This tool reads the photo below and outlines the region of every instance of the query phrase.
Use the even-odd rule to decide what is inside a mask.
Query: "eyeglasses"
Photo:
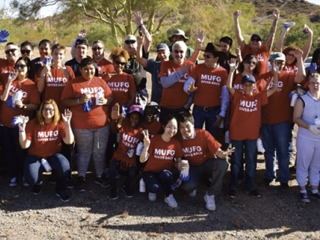
[[[15,67],[15,69],[20,69],[18,68],[22,69],[26,67],[27,67],[27,65],[21,64],[17,64]]]
[[[245,61],[245,63],[250,64],[256,65],[258,63],[254,61]]]
[[[10,50],[6,50],[5,53],[6,54],[12,53],[12,54],[18,49],[8,49]]]
[[[203,54],[203,57],[206,58],[210,59],[211,57],[211,56],[207,54]]]
[[[95,47],[91,49],[94,51],[99,50],[103,49],[99,47]]]
[[[309,82],[310,85],[315,86],[319,86],[320,84],[320,82]]]
[[[127,64],[125,62],[121,62],[117,60],[113,61],[118,65],[126,66],[125,65]]]
[[[296,57],[292,54],[290,53],[287,53],[287,56],[294,57]]]
[[[43,108],[43,111],[45,111],[48,112],[46,111],[53,112],[54,112],[54,109],[48,108]]]
[[[31,51],[32,50],[21,50],[21,52],[20,50],[21,54],[28,54],[29,55]]]
[[[183,54],[185,52],[181,50],[174,50],[175,53],[179,53]]]
[[[137,41],[133,40],[127,40],[126,39],[125,44],[133,44]]]
[[[256,41],[254,42],[259,42],[261,40],[257,38],[251,38],[251,41],[253,42]]]

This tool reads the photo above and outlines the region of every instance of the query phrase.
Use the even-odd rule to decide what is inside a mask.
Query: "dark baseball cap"
[[[249,74],[247,74],[243,76],[242,79],[242,84],[246,83],[247,82],[251,83],[255,83],[256,81],[253,75]]]

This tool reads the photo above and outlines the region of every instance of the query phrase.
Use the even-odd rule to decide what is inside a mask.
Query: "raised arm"
[[[308,38],[304,47],[303,52],[302,60],[305,61],[305,60],[308,56],[309,55],[313,40],[313,32],[305,23],[304,28],[304,33],[305,31],[308,35]]]
[[[145,69],[147,66],[148,60],[144,58],[143,57],[142,49],[143,39],[145,37],[141,36],[138,36],[137,39],[137,44],[136,59]]]
[[[135,20],[134,21],[137,26],[139,30],[139,34],[145,36],[145,40],[143,45],[144,49],[144,52],[147,53],[150,51],[150,47],[152,39],[152,37],[150,33],[148,31],[143,23],[143,19],[140,11],[138,11],[134,13]]]
[[[278,22],[280,15],[280,11],[278,9],[274,9],[273,14],[274,21],[273,22],[272,27],[271,25],[269,36],[266,42],[265,43],[265,44],[270,52],[271,48],[272,49],[273,42],[275,37],[275,34]]]
[[[282,31],[278,40],[276,44],[276,51],[278,52],[282,52],[283,48],[283,44],[286,33],[289,31],[291,27],[295,25],[295,23],[293,22],[289,23],[285,23],[282,29]]]
[[[304,69],[303,60],[303,56],[302,58],[303,53],[301,49],[298,49],[294,51],[294,56],[296,57],[298,65],[298,70],[296,75],[294,79],[295,84],[296,83],[300,83],[305,80],[306,76],[305,67]]]
[[[19,124],[19,143],[22,149],[26,149],[30,147],[31,143],[31,141],[26,139],[26,133],[25,131],[27,122],[29,121],[29,117],[22,116],[23,119],[21,124]]]
[[[2,101],[6,101],[8,98],[12,82],[17,78],[18,74],[18,73],[15,69],[13,72],[9,73],[8,78],[8,80],[3,93],[0,98]]]
[[[196,38],[196,47],[194,52],[193,53],[187,60],[189,60],[195,63],[197,61],[200,54],[200,49],[202,46],[203,41],[204,43],[205,36],[205,32],[202,30],[200,30],[197,35]]]
[[[237,63],[236,59],[230,59],[228,62],[230,69],[228,76],[227,82],[226,86],[229,92],[233,97],[235,90],[232,85],[233,81],[234,75],[235,72],[238,67],[238,61]]]
[[[148,130],[145,130],[141,133],[143,133],[144,138],[143,142],[144,140],[144,147],[140,155],[139,161],[142,163],[146,162],[148,160],[149,156],[148,151],[150,144],[150,140]]]
[[[234,24],[236,37],[238,44],[239,45],[241,49],[243,49],[245,45],[245,42],[241,32],[241,30],[239,22],[240,10],[236,10],[233,15],[234,20]]]
[[[72,46],[71,51],[72,58],[75,58],[76,57],[75,44],[78,39],[82,39],[85,38],[87,31],[86,33],[86,29],[82,29],[79,33],[78,35],[73,42],[71,46]]]
[[[72,113],[69,109],[65,109],[64,114],[61,114],[63,122],[64,122],[66,129],[66,134],[65,138],[63,138],[64,143],[68,145],[72,144],[74,141],[74,136],[72,131],[71,124],[70,122],[72,117]]]
[[[275,62],[273,60],[272,65],[273,79],[273,83],[272,88],[271,88],[267,90],[267,94],[268,98],[270,96],[277,91],[278,87],[278,82],[279,68]]]
[[[193,65],[191,64],[187,65],[184,65],[178,70],[171,74],[167,76],[163,76],[160,78],[160,82],[161,84],[164,88],[168,88],[172,86],[174,84],[179,81],[179,80],[182,76],[183,75],[189,72],[190,68]]]

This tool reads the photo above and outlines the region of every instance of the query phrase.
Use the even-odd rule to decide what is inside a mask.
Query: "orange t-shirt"
[[[151,138],[156,135],[159,134],[160,134],[161,130],[162,130],[162,126],[160,122],[159,122],[155,119],[150,123],[148,123],[144,121],[142,124],[143,129],[147,129],[149,133],[149,137]]]
[[[75,129],[95,129],[100,128],[109,124],[110,120],[108,114],[108,105],[96,105],[96,95],[98,91],[103,91],[105,99],[113,95],[106,82],[100,78],[94,76],[91,80],[87,80],[80,76],[68,82],[64,88],[61,97],[61,101],[67,99],[80,99],[85,92],[90,92],[93,103],[92,110],[86,113],[82,108],[83,104],[79,104],[75,106],[70,108],[73,115],[71,120],[72,128]]]
[[[269,71],[268,64],[270,53],[266,45],[262,45],[257,51],[253,51],[246,43],[243,49],[241,49],[242,60],[248,54],[253,54],[257,56],[258,60],[258,65],[257,65],[259,69],[259,74],[261,74],[265,73]]]
[[[107,79],[107,83],[112,92],[113,98],[113,105],[118,102],[120,106],[124,105],[128,102],[130,93],[135,93],[137,92],[133,76],[129,74],[125,73],[120,74],[122,75],[113,75],[108,81]]]
[[[163,88],[162,90],[162,94],[160,102],[160,106],[162,107],[174,109],[178,108],[182,108],[187,102],[189,95],[184,92],[183,89],[184,84],[187,79],[189,75],[187,72],[186,74],[182,75],[178,82],[174,83],[173,85],[168,88]],[[163,76],[168,76],[174,72],[178,70],[184,65],[194,64],[193,63],[193,62],[187,60],[186,59],[182,65],[175,63],[174,60],[170,60],[165,62],[161,63],[161,67],[159,76],[161,80],[162,75]]]
[[[207,107],[213,107],[221,105],[221,98],[222,86],[226,85],[228,74],[227,70],[221,67],[215,68],[210,68],[203,64],[199,64],[193,68],[190,72],[190,76],[195,79],[195,85],[198,89],[194,93],[194,98],[193,103],[198,106]]]
[[[190,166],[197,166],[201,164],[210,158],[215,158],[214,154],[216,153],[221,146],[221,144],[207,131],[203,129],[198,129],[196,128],[194,129],[195,133],[194,137],[193,137],[189,139],[184,138],[179,133],[178,138],[181,143],[184,156],[183,158],[189,161]]]
[[[97,64],[98,68],[98,76],[104,79],[104,80],[108,80],[109,78],[109,74],[113,72],[114,72],[114,68],[113,64],[109,61],[107,59],[103,58],[101,61],[97,62],[94,62]]]
[[[8,77],[10,73],[14,72],[15,63],[10,63],[8,60],[4,59],[0,59],[0,81],[3,83],[4,87],[7,82],[8,78]]]
[[[1,124],[2,124],[7,127],[14,128],[18,126],[11,126],[11,121],[13,120],[13,116],[21,115],[32,117],[33,113],[32,111],[29,111],[25,109],[16,107],[16,108],[12,106],[12,99],[14,96],[18,91],[22,92],[22,99],[21,99],[23,104],[34,104],[39,105],[40,103],[40,97],[37,89],[35,84],[32,80],[28,79],[25,80],[25,81],[21,83],[20,80],[15,80],[12,82],[7,101],[6,102],[2,102],[1,107],[1,114],[0,118],[1,120]]]
[[[66,70],[68,71],[69,75],[69,77],[65,75],[61,69],[62,68],[55,68],[51,67],[51,74],[52,78],[45,77],[45,85],[44,90],[42,93],[42,99],[44,100],[53,99],[57,103],[60,113],[63,113],[65,108],[66,108],[61,102],[61,98],[62,92],[68,81],[75,78],[74,72],[70,66],[66,66]],[[35,79],[36,85],[40,80],[40,75],[43,68],[42,66],[39,70],[37,75]]]
[[[260,134],[261,120],[261,110],[262,106],[268,103],[267,91],[265,91],[253,94],[254,95],[246,95],[240,91],[236,90],[233,97],[232,108],[232,112],[230,126],[230,140],[253,140],[258,139]]]
[[[282,71],[279,74],[278,90],[272,95],[268,99],[268,104],[262,108],[262,124],[278,124],[282,123],[286,121],[292,121],[293,109],[290,105],[291,100],[289,97],[290,92],[294,89],[295,84],[294,79],[296,75],[295,73]],[[269,84],[272,86],[272,83]]]
[[[143,128],[140,126],[136,128],[133,128],[130,126],[128,118],[125,118],[122,123],[122,127],[119,130],[120,135],[121,137],[118,146],[117,150],[114,153],[112,159],[120,160],[122,163],[119,167],[125,170],[128,167],[132,166],[136,166],[136,163],[135,150],[142,137],[142,132]]]
[[[53,123],[41,125],[39,124],[37,119],[33,119],[27,124],[26,129],[26,139],[31,141],[30,147],[28,150],[28,154],[34,156],[45,158],[53,155],[57,153],[61,152],[62,141],[66,136],[66,130],[64,122],[60,121],[58,123],[56,126]]]
[[[151,137],[151,142],[148,150],[149,156],[149,157],[143,170],[145,172],[149,171],[152,172],[160,173],[161,171],[166,170],[172,171],[173,167],[173,159],[176,158],[181,158],[183,155],[182,149],[179,140],[175,138],[171,138],[169,142],[164,142],[161,135],[157,135],[152,138]]]
[[[261,78],[261,75],[259,76],[255,74],[253,74],[256,80],[256,85],[254,91],[254,93],[256,93],[267,90],[267,83],[265,79]],[[242,77],[243,77],[242,73],[239,73],[235,75],[233,83],[233,86],[235,90],[243,90],[242,83]]]

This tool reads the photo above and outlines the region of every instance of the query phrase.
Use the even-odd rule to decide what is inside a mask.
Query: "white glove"
[[[309,125],[308,129],[314,134],[316,135],[320,134],[320,126],[314,125]]]

